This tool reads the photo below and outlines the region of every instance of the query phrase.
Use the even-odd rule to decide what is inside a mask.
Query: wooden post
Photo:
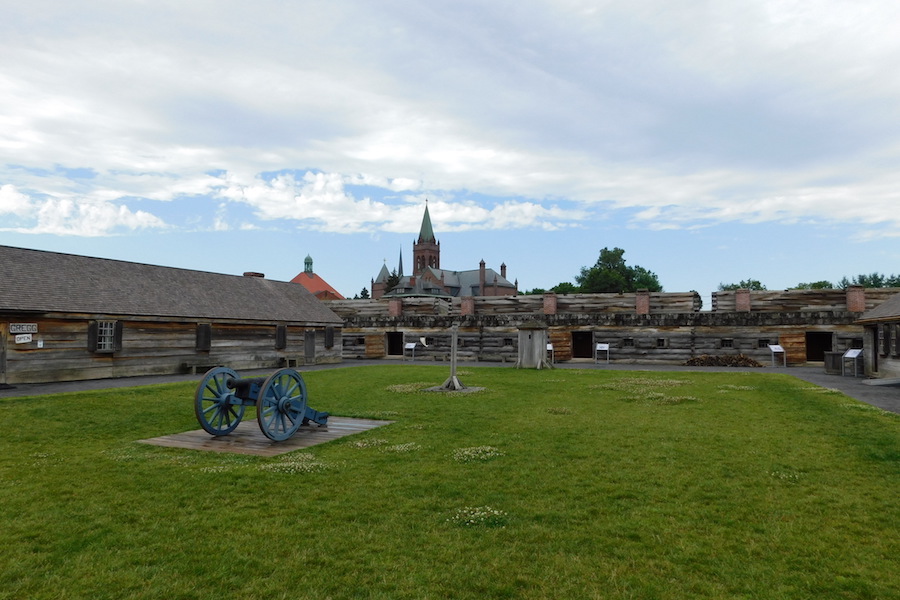
[[[466,389],[466,386],[461,383],[457,376],[457,359],[458,337],[458,325],[453,325],[451,332],[451,351],[450,356],[451,370],[450,377],[442,384],[441,389],[448,391],[454,391]]]

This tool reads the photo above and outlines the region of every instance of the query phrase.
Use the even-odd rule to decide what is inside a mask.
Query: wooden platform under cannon
[[[322,427],[313,425],[303,426],[289,439],[278,442],[271,440],[262,433],[255,419],[242,421],[231,434],[220,436],[213,436],[202,429],[142,440],[139,442],[158,446],[262,456],[276,456],[296,450],[313,446],[392,423],[391,421],[351,418],[331,416],[328,420],[328,426]]]

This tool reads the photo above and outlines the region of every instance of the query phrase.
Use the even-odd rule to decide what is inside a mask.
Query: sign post
[[[786,367],[786,353],[784,349],[781,345],[770,345],[768,346],[772,354],[772,366],[775,367],[775,354],[782,353],[783,366]]]

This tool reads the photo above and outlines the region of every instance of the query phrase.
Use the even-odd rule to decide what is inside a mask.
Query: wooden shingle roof
[[[859,323],[874,322],[886,320],[896,320],[900,319],[900,293],[889,298],[874,308],[864,313],[860,318]]]
[[[340,318],[301,285],[261,278],[229,275],[51,252],[0,246],[0,311],[78,313],[251,321],[275,321],[323,325],[342,324]]]

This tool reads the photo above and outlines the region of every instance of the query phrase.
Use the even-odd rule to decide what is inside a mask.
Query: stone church
[[[440,243],[435,237],[427,204],[426,205],[418,239],[413,245],[413,274],[404,275],[401,255],[397,271],[399,279],[394,288],[388,289],[391,274],[385,264],[376,278],[371,281],[372,299],[396,297],[441,297],[446,298],[476,296],[514,296],[518,294],[518,282],[512,283],[507,279],[505,263],[501,264],[499,273],[490,268],[486,268],[484,260],[480,261],[478,269],[460,271],[441,268]]]

